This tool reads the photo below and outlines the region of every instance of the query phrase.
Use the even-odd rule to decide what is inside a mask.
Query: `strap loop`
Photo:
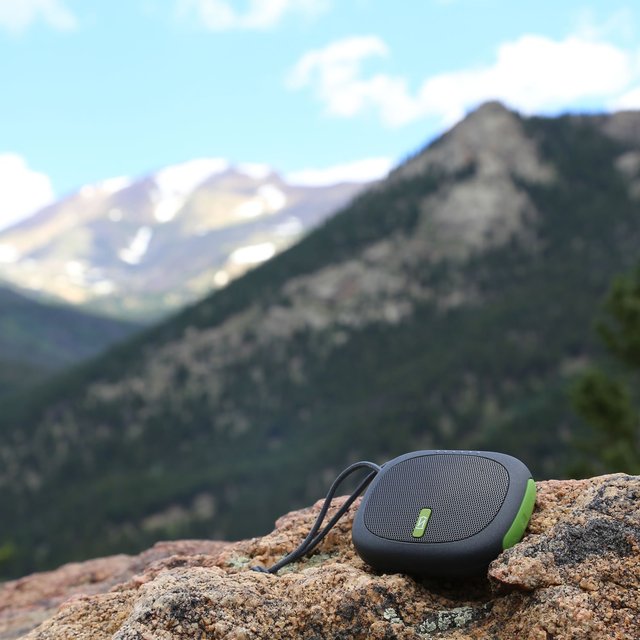
[[[302,543],[294,550],[268,569],[260,566],[251,567],[254,571],[274,574],[282,568],[314,550],[339,520],[348,510],[353,503],[364,491],[379,471],[381,467],[372,462],[361,461],[352,464],[340,473],[331,486],[320,511],[310,531]],[[367,468],[372,471],[363,480],[322,530],[318,532],[327,514],[329,507],[338,487],[349,475],[363,468]]]

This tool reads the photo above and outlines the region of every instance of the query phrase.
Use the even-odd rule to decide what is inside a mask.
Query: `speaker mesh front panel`
[[[373,490],[364,513],[364,524],[373,534],[386,539],[405,542],[451,542],[469,537],[477,533],[489,524],[499,511],[507,493],[509,482],[508,472],[499,462],[477,455],[435,454],[407,459],[391,467]],[[412,534],[420,512],[424,508],[432,509],[432,514],[422,538],[414,538]]]

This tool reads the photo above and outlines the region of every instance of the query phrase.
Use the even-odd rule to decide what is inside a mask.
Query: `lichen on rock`
[[[233,543],[186,541],[160,544],[137,557],[121,556],[71,565],[49,573],[35,575],[0,586],[0,640],[24,637],[28,640],[74,639],[79,640],[174,640],[191,638],[237,640],[319,638],[423,639],[453,639],[586,640],[637,638],[640,622],[640,478],[618,474],[585,480],[538,482],[537,506],[524,539],[493,561],[485,578],[457,580],[423,579],[400,575],[379,575],[361,561],[354,552],[350,534],[352,514],[345,517],[329,535],[316,554],[293,565],[276,576],[250,571],[254,564],[271,565],[303,539],[318,512],[321,504],[283,516],[269,536]]]

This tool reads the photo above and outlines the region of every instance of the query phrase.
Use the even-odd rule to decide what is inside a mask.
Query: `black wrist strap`
[[[338,521],[348,510],[356,499],[361,495],[381,468],[373,462],[361,461],[352,464],[339,474],[331,486],[316,520],[309,533],[301,544],[277,563],[269,568],[259,567],[251,567],[255,571],[274,574],[286,565],[295,561],[314,550]],[[339,486],[349,475],[365,467],[371,471],[361,482],[355,490],[321,531],[319,530],[326,516],[332,500]]]

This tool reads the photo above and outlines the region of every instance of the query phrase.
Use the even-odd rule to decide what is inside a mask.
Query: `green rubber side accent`
[[[511,547],[521,540],[529,521],[534,508],[536,497],[536,486],[533,479],[529,479],[527,485],[524,497],[514,520],[504,537],[502,543],[503,550]]]
[[[425,532],[427,524],[430,518],[432,510],[427,508],[421,510],[414,529],[411,535],[415,538],[419,538],[423,536]]]

